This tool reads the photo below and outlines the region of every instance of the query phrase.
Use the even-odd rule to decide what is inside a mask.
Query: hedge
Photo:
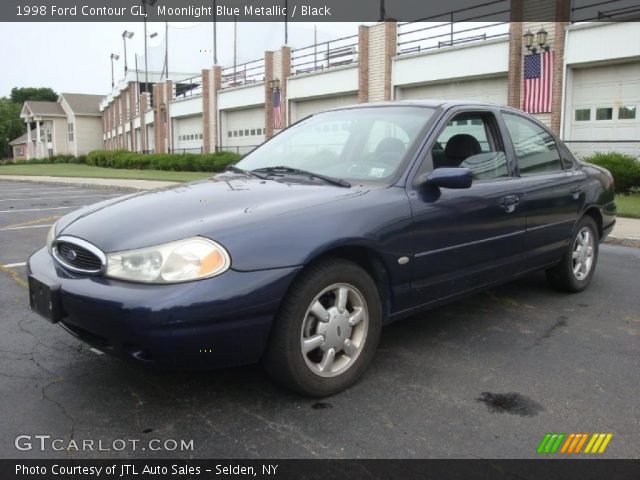
[[[605,168],[610,171],[614,179],[616,193],[629,193],[640,186],[640,161],[632,156],[626,154],[613,152],[607,153],[596,153],[590,156],[584,158],[585,161]]]
[[[76,157],[71,155],[57,155],[52,157],[40,158],[34,158],[26,160],[13,160],[9,159],[0,161],[0,165],[27,164],[41,164],[64,163],[85,163],[86,159],[84,155]]]
[[[229,165],[237,162],[242,156],[231,152],[220,152],[209,154],[142,154],[125,151],[93,151],[87,155],[86,161],[87,165],[121,169],[148,169],[161,170],[217,172],[222,171]]]
[[[47,158],[16,161],[15,164],[40,164],[63,163],[83,163],[93,166],[122,169],[146,169],[197,172],[219,172],[224,170],[228,165],[233,164],[240,160],[241,156],[231,152],[220,152],[209,154],[143,154],[126,151],[107,151],[99,150],[90,152],[88,155],[76,157],[67,155],[61,155]],[[2,161],[0,164],[14,164],[10,161]]]

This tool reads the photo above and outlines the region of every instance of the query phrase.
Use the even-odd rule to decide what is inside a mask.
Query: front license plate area
[[[62,318],[62,314],[60,302],[60,285],[42,280],[30,275],[28,279],[30,304],[31,309],[42,316],[51,323],[58,323]]]

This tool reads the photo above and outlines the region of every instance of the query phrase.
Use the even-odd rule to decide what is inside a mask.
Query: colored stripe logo
[[[547,433],[543,438],[537,449],[537,454],[578,454],[582,453],[589,454],[603,454],[613,436],[613,433],[568,433]]]

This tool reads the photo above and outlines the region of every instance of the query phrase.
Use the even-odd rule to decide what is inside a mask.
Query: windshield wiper
[[[287,174],[305,175],[312,178],[317,178],[334,185],[348,188],[352,185],[345,180],[324,175],[305,170],[295,168],[286,166],[275,166],[271,167],[268,167],[252,170],[252,172],[263,172],[269,174]]]
[[[267,177],[258,173],[254,171],[246,170],[240,168],[234,165],[229,165],[226,167],[226,171],[231,171],[237,173],[243,174],[256,177],[264,180],[268,178]]]

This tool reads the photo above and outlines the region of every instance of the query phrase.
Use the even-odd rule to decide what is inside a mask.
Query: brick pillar
[[[141,137],[141,141],[140,150],[145,151],[149,150],[149,146],[147,136],[146,113],[148,109],[148,93],[142,93],[140,96],[140,113]]]
[[[395,58],[397,54],[397,22],[393,21],[384,22],[385,30],[385,63],[384,61],[385,73],[384,81],[385,83],[384,100],[389,101],[395,97],[393,90],[392,80],[393,58]]]
[[[392,76],[392,61],[397,52],[397,22],[388,21],[369,27],[368,32],[368,42],[367,99],[371,102],[387,101],[392,99],[393,95]]]
[[[265,54],[265,79],[264,83],[265,95],[265,131],[266,129],[265,138],[267,140],[273,136],[274,131],[273,126],[273,93],[269,86],[270,81],[274,79],[274,63],[273,59],[274,55],[273,52],[266,51]]]
[[[280,53],[280,70],[279,77],[280,81],[281,97],[282,124],[286,127],[290,124],[288,112],[287,80],[291,74],[291,47],[282,45]]]
[[[561,121],[563,104],[562,89],[564,74],[564,53],[566,29],[570,22],[571,4],[570,0],[556,0],[555,19],[556,19],[555,28],[555,41],[553,73],[552,98],[552,111],[550,127],[556,134],[560,134]]]
[[[154,131],[154,144],[155,153],[166,153],[164,139],[163,125],[164,121],[163,117],[163,113],[160,108],[160,106],[164,101],[163,96],[164,90],[159,83],[153,85],[152,89],[153,91],[153,100],[152,104],[154,121],[153,129]]]
[[[509,38],[509,44],[508,99],[508,105],[515,108],[521,108],[521,101],[522,57],[522,42],[523,30],[522,19],[523,11],[522,0],[511,0],[511,12]]]
[[[171,103],[173,99],[173,80],[166,80],[163,84],[164,94],[163,96],[166,110],[164,111],[164,115],[162,116],[164,120],[164,126],[163,130],[165,139],[165,148],[167,152],[174,148],[173,141],[171,113],[170,115]]]
[[[217,147],[221,145],[218,135],[218,120],[219,116],[217,104],[217,97],[218,93],[221,88],[221,82],[222,70],[220,66],[216,65],[211,69],[202,70],[203,96],[202,94],[203,108],[203,149],[204,153],[211,153],[216,151]]]
[[[130,83],[128,87],[129,101],[129,119],[131,142],[131,151],[137,151],[137,141],[135,129],[136,107],[136,83]]]
[[[358,42],[358,103],[366,103],[368,100],[368,90],[369,78],[368,74],[369,70],[369,27],[361,25],[358,32],[359,39]]]
[[[115,145],[115,149],[121,149],[121,143],[119,131],[121,123],[120,120],[121,116],[120,115],[120,96],[114,99],[114,116],[115,136],[116,140]]]

